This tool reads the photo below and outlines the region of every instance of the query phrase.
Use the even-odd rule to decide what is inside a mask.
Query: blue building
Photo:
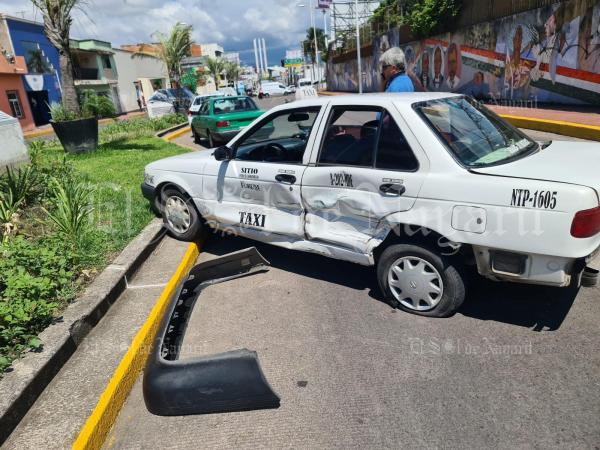
[[[49,104],[61,101],[61,84],[58,51],[50,44],[43,31],[43,24],[9,16],[4,15],[0,17],[0,36],[8,36],[13,54],[17,56],[24,56],[29,74],[23,76],[23,82],[36,127],[46,124],[50,121]]]

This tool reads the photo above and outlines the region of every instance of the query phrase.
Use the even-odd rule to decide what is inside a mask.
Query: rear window
[[[417,103],[413,107],[430,126],[446,146],[463,165],[471,167],[483,167],[505,163],[527,155],[538,149],[538,145],[519,130],[506,122],[483,106],[471,99],[464,97],[453,97]]]
[[[253,100],[247,97],[227,97],[229,98],[216,99],[213,103],[213,109],[215,114],[219,114],[226,113],[236,112],[253,111],[258,109],[256,105]]]

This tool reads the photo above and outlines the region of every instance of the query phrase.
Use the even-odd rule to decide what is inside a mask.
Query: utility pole
[[[359,7],[358,0],[355,0],[355,10],[356,32],[357,58],[358,72],[358,88],[359,94],[363,94],[362,81],[362,75],[361,52],[360,34],[359,13]]]

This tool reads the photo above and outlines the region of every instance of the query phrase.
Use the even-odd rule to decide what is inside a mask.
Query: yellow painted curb
[[[191,128],[189,126],[183,128],[163,137],[163,139],[170,142],[171,141],[187,133],[191,132]]]
[[[600,127],[596,126],[580,124],[569,122],[557,121],[510,115],[500,114],[499,115],[513,125],[517,127],[552,133],[584,139],[600,141]]]
[[[194,243],[189,246],[177,269],[160,296],[147,319],[133,340],[129,348],[114,373],[105,390],[100,397],[98,403],[80,432],[72,447],[75,450],[83,450],[100,449],[113,425],[138,376],[145,364],[170,299],[180,283],[194,264],[199,254],[199,246]]]

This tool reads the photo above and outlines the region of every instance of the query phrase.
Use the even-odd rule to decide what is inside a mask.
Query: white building
[[[119,49],[113,49],[115,62],[118,69],[118,87],[121,106],[121,112],[127,112],[137,110],[144,106],[146,102],[156,89],[169,87],[169,79],[168,72],[162,60],[151,56],[147,56],[139,57],[128,51]]]
[[[219,57],[223,56],[223,51],[224,53],[223,47],[216,43],[210,43],[208,44],[200,44],[201,50],[201,55],[204,56],[208,56],[212,58]]]
[[[225,61],[233,62],[239,65],[241,61],[239,52],[229,52],[223,54],[223,59],[227,60]]]

